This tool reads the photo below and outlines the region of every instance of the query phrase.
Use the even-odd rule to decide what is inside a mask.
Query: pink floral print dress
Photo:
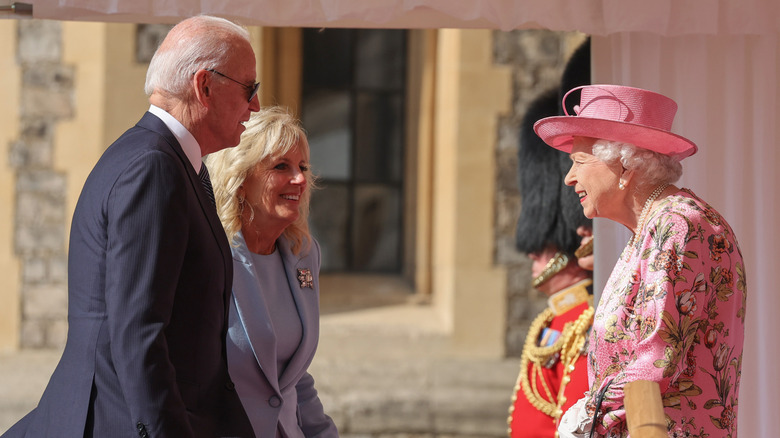
[[[743,260],[734,233],[724,219],[711,207],[686,188],[658,203],[650,214],[636,244],[624,250],[609,279],[597,308],[589,341],[589,380],[592,388],[587,395],[587,411],[594,414],[600,393],[605,390],[601,403],[594,436],[628,437],[623,402],[623,389],[626,382],[637,380],[651,380],[659,383],[670,437],[736,438],[738,394],[741,372],[746,302],[746,284]]]

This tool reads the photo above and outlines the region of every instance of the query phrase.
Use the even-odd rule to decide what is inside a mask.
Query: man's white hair
[[[249,34],[246,29],[226,19],[205,15],[201,15],[184,20],[172,28],[155,53],[148,67],[144,91],[149,96],[156,90],[162,91],[179,98],[186,98],[190,91],[188,84],[193,74],[199,70],[209,68],[218,69],[225,64],[235,46],[236,39],[249,40]]]

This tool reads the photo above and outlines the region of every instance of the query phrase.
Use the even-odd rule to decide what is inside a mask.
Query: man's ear
[[[201,104],[208,107],[209,105],[212,94],[210,89],[212,76],[207,70],[200,70],[194,74],[191,82],[194,89],[194,96]]]

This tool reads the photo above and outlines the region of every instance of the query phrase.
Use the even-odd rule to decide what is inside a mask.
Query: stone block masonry
[[[20,130],[18,138],[8,146],[9,161],[15,173],[15,189],[14,250],[21,262],[22,323],[20,344],[22,348],[57,348],[64,345],[67,329],[67,282],[65,189],[67,176],[53,167],[54,133],[58,122],[73,116],[74,68],[62,64],[61,27],[60,22],[45,20],[19,20],[17,61],[22,71],[20,116]]]

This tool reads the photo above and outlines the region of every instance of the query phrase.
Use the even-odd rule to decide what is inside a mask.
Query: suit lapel
[[[234,275],[233,294],[235,298],[239,316],[243,323],[256,360],[267,381],[278,392],[297,382],[310,364],[316,349],[319,333],[319,285],[317,276],[319,269],[318,260],[311,256],[299,257],[292,253],[289,242],[282,236],[278,241],[286,276],[302,325],[302,340],[289,362],[282,375],[278,378],[277,361],[277,338],[272,326],[268,307],[263,295],[263,291],[242,234],[238,233],[235,238],[236,246],[233,251],[233,258],[237,263]],[[302,287],[298,277],[298,269],[308,269],[313,275],[312,287]],[[311,251],[319,251],[315,247]]]
[[[208,221],[209,225],[216,240],[218,241],[221,255],[225,265],[225,272],[229,273],[232,268],[231,264],[230,249],[225,233],[215,209],[204,190],[199,177],[180,145],[175,136],[159,118],[147,111],[137,124],[138,126],[155,132],[162,136],[183,163],[187,174],[189,183],[193,190],[199,202],[202,211]],[[225,313],[229,307],[229,294],[232,284],[231,276],[226,274],[225,295]]]
[[[142,119],[138,122],[138,126],[151,130],[161,135],[167,142],[185,165],[189,182],[195,193],[204,214],[207,218],[214,234],[221,242],[226,240],[221,223],[214,207],[204,190],[197,172],[193,167],[176,138],[159,118],[152,114],[147,112]],[[226,249],[221,246],[221,250]]]
[[[242,234],[239,232],[234,239],[238,246],[234,248],[234,258],[238,263],[237,268],[234,273],[233,295],[235,299],[239,317],[244,325],[251,348],[258,364],[267,381],[280,394],[278,382],[276,336],[272,326],[269,312],[258,277],[248,249]]]
[[[278,241],[284,264],[288,282],[302,323],[302,340],[279,380],[279,384],[282,389],[297,382],[312,360],[319,336],[319,284],[317,275],[320,265],[314,266],[314,258],[309,255],[300,257],[292,253],[289,241],[282,236]],[[299,270],[308,270],[312,277],[311,287],[304,286],[307,282],[299,277]]]

